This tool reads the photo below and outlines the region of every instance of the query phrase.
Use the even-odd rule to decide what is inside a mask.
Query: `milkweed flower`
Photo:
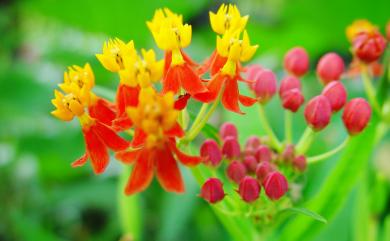
[[[347,37],[350,42],[353,42],[356,36],[362,33],[371,33],[376,32],[378,31],[378,27],[372,24],[372,23],[365,19],[358,19],[360,20],[355,20],[351,25],[347,27],[346,32]]]
[[[228,31],[238,31],[240,32],[244,30],[248,20],[249,16],[241,16],[241,15],[236,5],[230,4],[222,4],[216,13],[210,12],[212,11],[209,12],[210,22],[212,28],[214,32],[221,35]]]
[[[186,55],[182,49],[190,45],[192,34],[192,29],[191,25],[183,24],[182,15],[175,14],[165,7],[156,11],[152,20],[147,22],[147,25],[150,30],[157,45],[161,49],[165,51],[165,62],[162,93],[166,93],[171,91],[175,94],[179,92],[180,88],[182,88],[192,96],[198,93],[202,93],[207,91],[201,80],[192,68],[197,65]]]
[[[103,53],[101,54],[96,54],[97,58],[106,69],[112,72],[117,72],[124,69],[125,68],[124,63],[124,58],[127,56],[134,55],[135,53],[134,42],[132,41],[128,42],[127,44],[121,40],[117,38],[113,40],[111,39],[103,44]]]
[[[140,91],[138,106],[127,108],[127,112],[135,127],[135,133],[131,144],[132,150],[128,150],[117,154],[116,158],[128,164],[134,163],[134,167],[128,183],[125,190],[126,195],[130,195],[145,190],[149,185],[153,178],[154,170],[162,187],[167,191],[180,193],[184,192],[184,187],[181,175],[177,164],[176,159],[180,160],[184,165],[193,166],[201,162],[201,158],[197,156],[189,156],[181,152],[176,145],[176,138],[183,137],[184,132],[177,122],[177,118],[179,111],[174,108],[174,96],[172,91],[160,96],[153,88],[145,88]]]
[[[76,92],[63,95],[62,91],[54,90],[55,97],[52,102],[56,109],[50,113],[62,121],[69,121],[76,117],[79,119],[84,137],[85,141],[86,151],[82,157],[71,164],[74,168],[85,164],[90,157],[93,169],[96,174],[102,173],[106,168],[109,163],[109,158],[108,149],[115,151],[121,151],[129,147],[129,143],[117,135],[113,129],[97,119],[90,116],[85,110],[85,99]]]

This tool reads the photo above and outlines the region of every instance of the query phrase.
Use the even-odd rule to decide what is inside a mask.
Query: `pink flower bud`
[[[343,60],[340,56],[335,53],[328,53],[321,57],[321,58],[318,63],[317,68],[317,74],[320,80],[323,84],[326,84],[332,81],[339,80],[344,71],[344,64]]]
[[[272,200],[277,200],[281,198],[288,190],[288,183],[285,177],[280,172],[276,171],[269,173],[266,177],[263,182],[263,186],[265,190],[267,196]]]
[[[293,76],[287,76],[282,79],[279,90],[279,95],[281,99],[285,93],[290,90],[295,89],[301,90],[301,83],[299,79]]]
[[[242,178],[244,178],[246,174],[246,168],[244,164],[236,160],[229,163],[229,164],[226,170],[227,177],[232,181],[236,183],[237,184],[239,184]]]
[[[260,145],[256,150],[255,155],[256,159],[259,163],[262,162],[270,162],[272,159],[272,152],[268,146],[264,145]]]
[[[301,47],[296,47],[289,50],[284,57],[284,68],[290,73],[294,75],[299,77],[302,76],[308,71],[309,67],[309,57],[305,49]]]
[[[386,39],[378,32],[368,32],[366,33],[361,33],[357,35],[354,39],[353,44],[353,50],[354,54],[358,57],[358,59],[366,63],[370,63],[376,61],[381,57],[385,50],[386,46]]]
[[[203,159],[204,164],[210,166],[216,167],[221,163],[222,157],[222,153],[217,142],[215,140],[211,139],[207,139],[201,146],[200,151],[200,155]]]
[[[282,154],[282,159],[286,162],[290,162],[294,159],[295,153],[295,146],[291,144],[288,144],[285,148]]]
[[[369,104],[365,99],[361,98],[355,98],[348,102],[345,107],[344,110],[342,117],[344,124],[350,135],[354,135],[358,134],[363,131],[363,130],[367,125],[371,117],[371,108]]]
[[[295,88],[285,92],[282,97],[282,105],[284,108],[289,110],[293,112],[297,112],[300,107],[304,102],[304,97],[299,89]]]
[[[240,146],[238,141],[235,137],[231,136],[225,137],[222,149],[222,153],[225,157],[229,159],[233,159],[239,157],[240,155]]]
[[[250,65],[247,69],[246,74],[246,79],[249,81],[253,81],[255,80],[257,75],[263,71],[264,69],[261,65],[257,64],[252,64],[254,65]]]
[[[214,204],[224,199],[225,194],[223,189],[223,185],[221,181],[219,179],[215,178],[209,178],[203,185],[201,189],[201,192],[199,196],[206,200],[208,202],[212,204]]]
[[[261,183],[262,183],[267,175],[275,169],[273,165],[269,162],[262,162],[258,164],[256,170],[256,174],[257,180]]]
[[[305,171],[307,166],[307,164],[306,157],[304,155],[300,155],[296,157],[295,157],[293,161],[293,164],[294,168],[301,172]]]
[[[256,168],[258,163],[255,157],[251,155],[247,155],[246,157],[245,155],[243,162],[246,168],[249,172],[255,172]]]
[[[244,201],[248,203],[250,203],[255,201],[258,199],[261,189],[261,188],[259,184],[255,178],[249,176],[245,176],[241,181],[239,185],[239,191],[238,189],[239,194]]]
[[[304,114],[306,121],[311,128],[316,131],[319,131],[325,128],[329,123],[331,118],[332,112],[331,106],[329,101],[328,100],[325,96],[320,95],[311,99],[308,103],[305,109]]]
[[[220,128],[219,132],[220,136],[222,139],[223,140],[228,137],[230,136],[235,138],[236,140],[238,136],[238,132],[236,127],[233,123],[229,122],[225,122]]]
[[[344,86],[341,82],[337,81],[333,81],[327,85],[326,86],[322,91],[322,95],[326,97],[330,103],[333,113],[337,112],[342,108],[343,108],[347,100],[347,92]]]
[[[270,70],[263,70],[262,72],[257,75],[255,79],[255,83],[253,85],[253,89],[258,99],[261,104],[265,104],[273,97],[276,92],[277,88],[277,82],[275,74]]]
[[[261,143],[261,141],[259,137],[255,136],[252,136],[248,138],[245,145],[245,154],[252,155],[256,152],[255,151],[257,148]]]

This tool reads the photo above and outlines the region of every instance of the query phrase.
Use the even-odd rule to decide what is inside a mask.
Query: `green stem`
[[[381,115],[381,109],[379,104],[376,98],[376,91],[372,83],[372,81],[369,75],[368,69],[367,66],[363,65],[362,68],[361,75],[362,73],[362,78],[365,90],[368,98],[375,111],[380,115]]]
[[[206,112],[208,108],[209,104],[205,103],[201,106],[201,107],[191,127],[189,131],[189,133],[194,131],[194,129],[196,129],[199,124],[199,123],[202,119],[206,113]]]
[[[309,127],[307,127],[301,137],[297,145],[296,146],[297,153],[302,154],[306,153],[306,152],[310,146],[314,138],[315,132]]]
[[[259,115],[262,126],[269,137],[270,139],[270,145],[274,148],[279,152],[281,151],[282,147],[281,143],[280,142],[273,131],[273,130],[269,123],[264,110],[263,106],[260,103],[259,105]]]
[[[335,148],[334,149],[322,154],[316,156],[310,157],[307,160],[308,164],[310,164],[318,162],[326,159],[334,155],[343,149],[347,145],[351,138],[349,135],[342,143]]]
[[[292,114],[289,110],[285,110],[285,137],[287,144],[293,143],[292,142],[293,137],[292,130]]]

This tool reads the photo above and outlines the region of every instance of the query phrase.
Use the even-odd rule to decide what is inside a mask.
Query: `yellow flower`
[[[192,35],[192,30],[191,26],[187,24],[183,24],[182,15],[175,14],[165,7],[164,10],[160,9],[156,10],[155,14],[152,20],[147,22],[147,25],[150,30],[151,31],[157,45],[161,49],[167,51],[171,51],[173,50],[187,47],[190,44]]]
[[[58,90],[54,90],[55,97],[56,98],[52,99],[52,103],[55,107],[56,109],[55,110],[51,112],[51,114],[58,118],[64,121],[68,121],[72,120],[75,116],[82,116],[84,113],[84,106],[80,99],[75,95],[71,93],[65,95],[59,91]]]
[[[175,125],[179,111],[174,108],[174,96],[172,92],[169,92],[164,95],[160,95],[152,88],[145,88],[140,90],[139,103],[137,107],[128,107],[127,110],[129,117],[133,122],[136,127],[142,129],[147,135],[147,147],[153,147],[163,142],[164,136],[164,132],[170,130]]]
[[[119,72],[122,83],[134,87],[139,85],[143,88],[149,87],[151,84],[156,82],[160,80],[162,76],[164,64],[164,60],[157,61],[155,53],[152,49],[147,51],[143,49],[141,49],[142,57],[138,55],[134,55],[128,56],[124,58],[124,63],[125,69]]]
[[[219,34],[223,34],[228,31],[236,31],[241,32],[243,31],[245,27],[249,17],[248,16],[244,16],[242,17],[236,5],[230,4],[228,5],[222,4],[218,10],[217,13],[209,12],[211,26],[214,32],[218,33]]]
[[[121,40],[117,38],[114,40],[111,39],[104,43],[103,48],[103,53],[101,54],[96,54],[97,58],[106,69],[113,72],[117,72],[120,70],[124,69],[124,58],[127,56],[135,55],[136,53],[133,41],[130,41],[130,42],[126,44]]]
[[[359,33],[366,32],[370,33],[378,31],[378,28],[370,22],[369,21],[364,19],[359,19],[361,20],[355,20],[351,25],[347,27],[346,32],[347,37],[350,42],[354,41],[353,40]]]

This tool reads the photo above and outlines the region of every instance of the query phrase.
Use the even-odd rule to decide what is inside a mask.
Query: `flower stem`
[[[303,154],[307,151],[311,144],[313,140],[315,133],[310,127],[307,127],[301,137],[297,145],[296,146],[297,153],[302,154]]]
[[[285,137],[287,144],[293,143],[292,142],[293,137],[292,132],[292,115],[290,111],[286,110],[285,111]]]
[[[348,136],[342,143],[332,150],[329,151],[319,155],[311,157],[308,158],[308,164],[310,164],[318,162],[328,158],[334,155],[340,151],[347,145],[351,138],[351,136]]]
[[[195,129],[196,129],[199,124],[199,123],[202,119],[206,113],[206,112],[208,108],[209,104],[205,103],[204,102],[200,109],[189,131],[190,132],[191,132]]]
[[[280,142],[273,131],[273,130],[269,123],[264,110],[263,106],[260,103],[259,106],[259,115],[262,126],[269,137],[270,139],[270,145],[274,148],[279,152],[281,151],[282,147]]]
[[[366,93],[369,100],[369,101],[375,110],[380,116],[381,113],[381,109],[379,104],[376,98],[376,91],[372,83],[372,81],[369,75],[368,69],[367,66],[363,65],[362,66],[362,72],[361,70],[362,78],[363,82]]]

